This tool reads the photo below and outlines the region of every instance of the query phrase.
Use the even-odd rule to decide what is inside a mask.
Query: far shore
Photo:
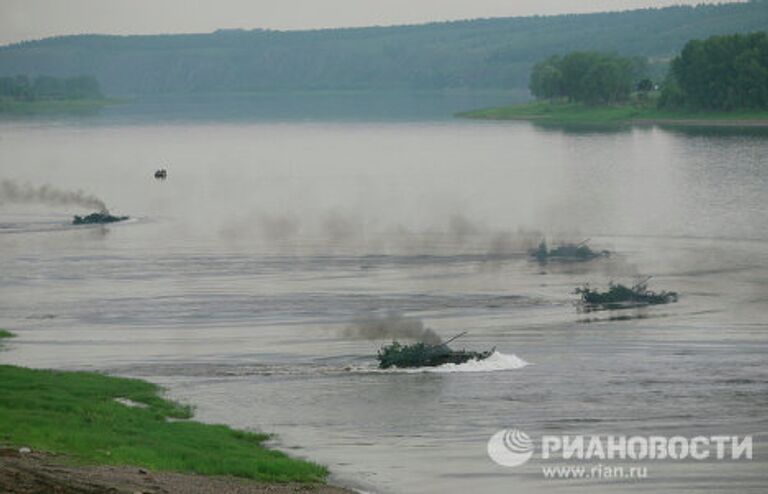
[[[87,113],[94,112],[106,106],[122,103],[122,100],[107,98],[99,99],[71,99],[49,100],[22,101],[8,100],[0,100],[0,117],[7,116],[24,116],[47,115],[67,113]]]
[[[518,120],[557,124],[590,125],[658,125],[726,127],[768,127],[768,111],[702,112],[669,111],[657,109],[652,105],[645,106],[633,104],[604,106],[590,106],[581,104],[538,101],[520,105],[474,110],[457,114],[457,117],[490,120]]]

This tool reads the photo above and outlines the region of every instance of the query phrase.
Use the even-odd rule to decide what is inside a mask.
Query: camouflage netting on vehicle
[[[549,250],[544,239],[537,248],[530,251],[531,256],[540,262],[555,261],[586,261],[602,257],[610,256],[610,252],[606,250],[600,251],[595,251],[586,245],[587,240],[579,244],[563,244]]]
[[[588,309],[598,309],[602,308],[609,309],[615,309],[672,303],[678,301],[678,293],[665,291],[659,292],[648,291],[646,283],[640,283],[630,288],[624,285],[611,283],[607,291],[601,292],[586,285],[575,290],[575,293],[581,296],[581,302],[584,307]]]
[[[386,345],[380,349],[377,356],[379,367],[383,369],[395,367],[402,368],[434,367],[449,363],[460,364],[473,360],[482,360],[488,358],[494,351],[476,352],[464,350],[458,351],[451,350],[446,344],[434,345],[428,345],[421,342],[410,345],[404,345],[395,340],[391,345]]]
[[[72,224],[76,225],[93,224],[104,224],[122,221],[129,219],[129,216],[114,216],[105,212],[96,212],[98,213],[93,213],[86,216],[79,216],[75,215]]]

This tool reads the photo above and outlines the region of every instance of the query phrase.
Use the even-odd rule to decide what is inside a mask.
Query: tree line
[[[648,57],[651,78],[662,79],[669,61],[689,39],[765,29],[768,24],[768,1],[760,2],[712,4],[593,14],[484,19],[402,26],[297,31],[223,30],[206,34],[127,36],[83,35],[52,38],[0,47],[0,76],[49,74],[57,77],[87,74],[96,76],[106,94],[121,95],[210,92],[297,90],[440,90],[448,88],[489,89],[526,88],[532,65],[552,54],[574,50],[589,52],[608,48],[629,57]],[[604,66],[605,77],[611,76],[611,70]]]
[[[768,110],[768,35],[765,31],[758,33],[711,37],[705,40],[693,40],[687,43],[679,56],[673,60],[659,103],[662,108],[724,111],[742,109],[759,109]]]
[[[705,40],[691,40],[684,47],[680,55],[673,59],[666,79],[659,85],[650,80],[643,60],[596,52],[573,52],[564,56],[553,56],[535,65],[531,73],[529,87],[533,95],[539,99],[564,100],[592,105],[626,103],[636,91],[641,99],[646,99],[649,92],[661,85],[662,89],[657,106],[663,109],[726,111],[744,109],[768,110],[768,32],[711,37]]]
[[[63,78],[47,76],[40,76],[33,78],[23,75],[12,77],[0,77],[0,99],[7,99],[15,101],[30,102],[44,100],[65,100],[88,99],[98,99],[102,97],[102,93],[96,78],[91,76],[82,76]]]

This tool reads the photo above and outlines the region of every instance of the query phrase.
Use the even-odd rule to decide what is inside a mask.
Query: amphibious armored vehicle
[[[494,350],[479,352],[464,350],[452,350],[447,344],[467,333],[465,332],[441,344],[431,345],[421,342],[409,345],[405,345],[395,341],[381,348],[377,355],[380,369],[394,368],[403,368],[435,367],[445,364],[461,364],[473,360],[484,360],[493,354]]]
[[[647,289],[647,283],[650,277],[631,287],[611,282],[607,291],[603,292],[585,285],[576,289],[575,293],[581,296],[580,304],[587,310],[614,309],[630,308],[678,302],[678,294],[674,292],[663,291],[654,292]]]
[[[76,225],[97,224],[105,224],[123,221],[130,218],[127,216],[114,216],[106,212],[98,212],[83,216],[75,215],[72,224]]]
[[[531,256],[541,263],[546,263],[550,261],[575,262],[587,261],[602,257],[607,257],[611,254],[608,250],[595,251],[586,245],[591,239],[588,239],[578,244],[569,243],[560,245],[552,249],[548,249],[546,240],[542,240],[537,248],[530,251]]]

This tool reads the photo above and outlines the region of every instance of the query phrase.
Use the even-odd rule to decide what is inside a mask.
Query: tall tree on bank
[[[726,111],[740,109],[759,109],[768,110],[768,33],[758,33],[711,37],[705,40],[692,40],[687,43],[679,56],[674,59],[659,103],[662,108],[684,108],[698,110]]]
[[[541,99],[565,98],[569,101],[585,103],[592,105],[621,103],[628,99],[632,90],[636,69],[639,64],[631,59],[597,52],[573,52],[563,57],[555,56],[536,64],[532,70],[529,87],[534,96]]]
[[[563,93],[563,75],[560,68],[561,58],[557,55],[538,63],[533,67],[530,78],[529,89],[537,98],[544,99],[553,99],[562,97]]]

